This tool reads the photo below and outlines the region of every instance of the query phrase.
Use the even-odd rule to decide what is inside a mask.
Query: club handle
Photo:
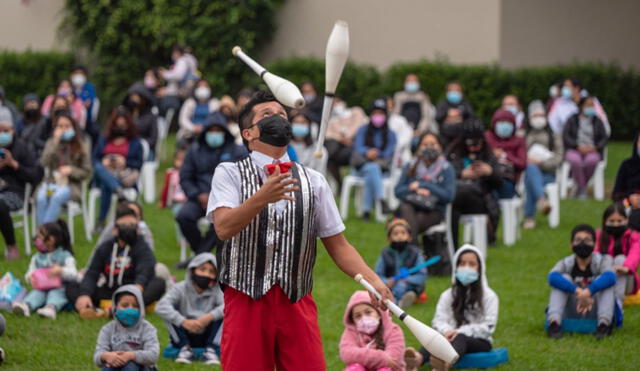
[[[262,66],[250,57],[243,52],[239,46],[235,46],[232,50],[232,54],[240,59],[252,69],[255,73],[261,77],[267,70]]]
[[[315,157],[320,158],[323,156],[323,150],[324,142],[326,137],[326,133],[333,103],[334,99],[334,96],[327,93],[325,93],[320,126],[318,138],[316,145]]]

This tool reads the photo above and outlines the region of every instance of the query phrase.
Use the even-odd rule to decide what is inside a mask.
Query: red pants
[[[273,371],[275,366],[279,370],[299,370],[318,371],[326,369],[317,317],[317,307],[310,294],[295,303],[291,303],[281,288],[276,284],[261,299],[255,300],[243,293],[228,286],[224,290],[224,319],[221,349],[222,369],[226,371]]]

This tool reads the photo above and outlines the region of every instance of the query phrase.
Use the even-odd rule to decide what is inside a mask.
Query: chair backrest
[[[148,142],[145,139],[141,138],[140,137],[140,142],[142,146],[143,150],[143,160],[144,162],[148,161],[150,151],[150,147]]]
[[[96,121],[98,118],[99,113],[100,109],[100,101],[98,97],[96,96],[93,101],[91,113],[91,117],[93,121]]]

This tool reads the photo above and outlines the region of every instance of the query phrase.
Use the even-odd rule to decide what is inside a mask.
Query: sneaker
[[[610,336],[612,331],[612,326],[609,325],[603,322],[601,322],[597,327],[594,336],[597,340],[601,340],[608,336]]]
[[[56,318],[57,313],[56,312],[55,307],[51,306],[52,305],[48,305],[46,306],[41,308],[37,310],[37,314],[38,314],[43,317],[53,319],[55,320]]]
[[[20,258],[20,253],[18,248],[17,247],[13,247],[11,248],[7,247],[5,250],[5,259],[8,260],[16,260]]]
[[[364,212],[361,219],[364,221],[370,221],[370,212]]]
[[[547,197],[541,197],[537,202],[537,210],[543,214],[545,216],[549,214],[551,210],[551,205],[546,198]]]
[[[416,300],[417,298],[417,294],[413,291],[409,291],[403,295],[400,300],[398,305],[401,309],[405,309],[412,305]]]
[[[101,309],[87,308],[83,308],[85,309],[80,310],[79,314],[82,319],[91,319],[102,318],[106,318],[110,317],[108,312]]]
[[[176,363],[191,364],[194,359],[194,354],[190,346],[183,346],[175,360]]]
[[[531,218],[525,218],[524,222],[523,223],[523,229],[534,229],[536,225],[535,219]]]
[[[416,371],[418,370],[420,366],[420,362],[418,358],[419,353],[413,348],[411,347],[407,347],[404,354],[404,358],[406,366],[406,370],[409,371]]]
[[[214,349],[210,347],[207,347],[202,356],[204,363],[208,365],[220,365],[220,361]]]
[[[554,339],[558,339],[562,338],[563,334],[562,328],[560,324],[554,321],[553,321],[549,323],[549,324],[547,332],[548,337]]]
[[[12,307],[13,313],[19,316],[29,317],[30,315],[30,310],[28,305],[24,302],[13,302]]]
[[[386,201],[387,200],[380,200],[382,214],[390,214],[391,212],[391,210]]]

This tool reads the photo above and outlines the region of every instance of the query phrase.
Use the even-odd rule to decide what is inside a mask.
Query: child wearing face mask
[[[378,259],[375,266],[375,271],[391,290],[396,300],[401,308],[406,308],[413,304],[418,296],[424,291],[424,285],[427,278],[427,269],[423,268],[405,278],[395,280],[393,277],[401,273],[401,269],[410,269],[424,262],[423,256],[419,248],[411,243],[411,228],[409,224],[406,220],[398,218],[394,218],[387,225],[387,237],[390,244],[383,249],[381,255]]]
[[[156,370],[155,366],[159,356],[159,344],[155,327],[144,318],[145,312],[141,291],[137,286],[129,284],[121,287],[113,293],[112,299],[115,307],[114,319],[102,327],[99,334],[93,357],[95,364],[104,371],[147,371]]]
[[[560,260],[552,269],[548,276],[548,281],[551,287],[551,292],[547,312],[548,329],[547,333],[549,338],[558,339],[563,336],[561,323],[564,318],[587,318],[596,319],[598,323],[594,336],[599,340],[611,334],[613,324],[615,301],[614,285],[616,284],[616,277],[612,267],[612,260],[610,256],[594,252],[596,233],[590,225],[580,224],[572,229],[570,244],[574,253]]]
[[[45,223],[39,227],[34,243],[38,251],[32,257],[25,278],[26,282],[30,282],[34,289],[28,293],[23,302],[13,302],[13,310],[16,315],[29,316],[35,310],[41,317],[55,319],[57,313],[68,303],[62,281],[72,281],[76,279],[77,271],[66,223],[60,219],[55,222]]]
[[[485,138],[498,162],[499,170],[502,176],[502,186],[498,189],[497,194],[500,199],[506,199],[513,198],[516,194],[516,186],[522,172],[525,168],[527,159],[526,154],[526,146],[524,138],[515,135],[516,125],[516,118],[511,112],[505,109],[498,109],[494,114],[491,121],[491,130],[485,131]]]
[[[179,363],[190,363],[195,359],[193,348],[206,348],[202,356],[204,363],[213,365],[220,364],[215,348],[219,348],[220,340],[219,330],[222,323],[224,307],[223,294],[217,280],[216,258],[210,253],[202,253],[197,255],[190,261],[186,279],[172,287],[157,304],[155,311],[164,321],[169,333],[172,346],[181,349],[175,361]]]
[[[316,147],[312,130],[312,124],[309,116],[303,111],[293,110],[289,116],[291,122],[292,138],[290,145],[295,151],[298,162],[321,173],[325,174],[328,156],[326,148],[322,147],[323,157],[315,157]]]
[[[367,291],[356,291],[350,298],[345,311],[343,320],[345,329],[341,337],[339,346],[340,358],[347,366],[344,371],[380,371],[405,370],[405,364],[403,358],[405,347],[404,335],[400,327],[393,323],[388,312],[382,312],[373,305]]]
[[[452,274],[452,287],[443,292],[438,301],[432,327],[443,335],[449,341],[460,357],[468,353],[487,352],[492,349],[492,336],[497,325],[499,300],[495,292],[489,287],[486,277],[486,268],[483,256],[477,248],[467,244],[458,249],[454,257],[455,270]],[[413,348],[408,348],[405,354],[405,360],[407,364],[407,370],[417,370],[420,365],[429,360],[434,370],[447,370],[454,365],[449,365],[431,355],[423,348],[416,352]]]
[[[613,260],[613,269],[617,276],[615,288],[615,294],[618,305],[622,308],[622,303],[625,295],[634,294],[638,291],[640,281],[640,277],[637,272],[638,265],[640,264],[640,234],[628,228],[628,219],[626,214],[624,205],[621,203],[614,203],[607,207],[603,214],[602,228],[597,231],[596,236],[596,244],[595,251],[604,254],[611,256]]]

